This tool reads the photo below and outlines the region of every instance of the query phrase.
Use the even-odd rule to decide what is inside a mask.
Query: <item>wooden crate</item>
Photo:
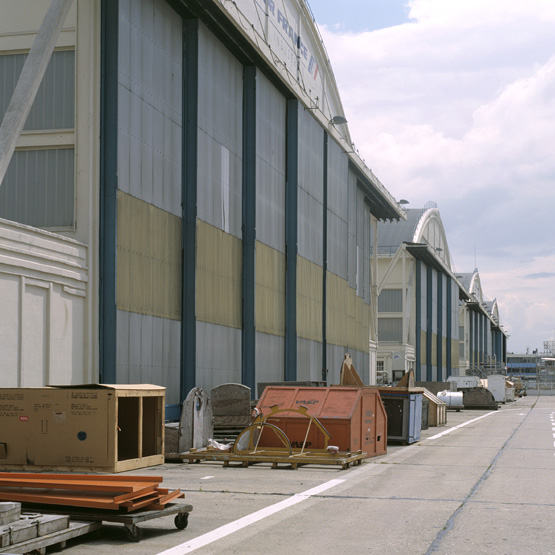
[[[95,385],[60,387],[0,389],[0,469],[11,470],[29,470],[42,469],[71,470],[82,468],[96,472],[118,472],[156,465],[164,463],[164,424],[165,388],[148,384],[126,385]]]

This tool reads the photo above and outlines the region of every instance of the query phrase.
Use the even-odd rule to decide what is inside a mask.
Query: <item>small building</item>
[[[461,298],[459,302],[459,339],[460,343],[459,364],[461,375],[468,374],[477,374],[484,376],[489,373],[497,373],[506,367],[507,335],[500,323],[498,301],[485,301],[483,293],[478,268],[471,273],[463,273],[456,276],[461,285]]]
[[[395,383],[404,373],[413,367],[416,381],[444,381],[451,376],[463,376],[474,373],[482,374],[504,368],[507,338],[499,322],[498,301],[484,302],[477,269],[473,274],[459,274],[455,272],[443,224],[436,203],[430,202],[422,209],[408,209],[406,221],[379,222],[377,235],[378,293],[378,360],[377,375],[381,383]]]

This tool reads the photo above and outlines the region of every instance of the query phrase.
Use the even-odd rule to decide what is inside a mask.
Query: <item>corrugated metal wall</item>
[[[75,222],[74,208],[75,192],[74,149],[72,145],[73,137],[67,136],[68,144],[44,148],[44,135],[37,133],[31,136],[30,142],[33,146],[14,152],[0,191],[0,217],[38,227],[56,229],[73,227]],[[25,131],[73,130],[75,122],[75,51],[67,50],[53,53],[24,126]],[[23,54],[0,54],[0,122],[3,117],[10,101],[27,55]]]
[[[75,53],[72,49],[66,51],[57,51],[53,53],[24,126],[24,130],[67,129],[74,128],[75,98]],[[0,121],[2,120],[9,103],[25,61],[27,54],[0,55],[0,101]]]
[[[323,253],[323,223],[324,131],[312,117],[308,110],[300,109],[299,115],[298,160],[298,220],[297,295],[297,375],[299,380],[312,380],[321,379],[322,363]]]
[[[37,227],[50,228],[70,227],[74,225],[74,149],[58,149],[28,150],[15,151],[5,177],[5,181],[0,189],[0,217]]]
[[[241,331],[242,325],[241,302],[242,267],[242,177],[243,67],[217,38],[201,24],[199,30],[198,159],[197,280],[196,310],[197,314],[197,385],[210,389],[215,385],[227,382],[241,382]]]
[[[179,403],[181,332],[181,165],[182,139],[182,30],[181,19],[164,0],[119,0],[118,118],[118,184],[117,275],[117,381],[123,383],[144,382],[167,386],[166,399],[167,403]]]
[[[125,192],[180,217],[181,213],[182,89],[182,33],[181,18],[162,0],[121,0],[119,14],[119,35],[118,140],[118,187]]]
[[[285,299],[285,211],[286,155],[286,99],[259,70],[257,74],[256,121],[256,240],[255,269],[256,274],[255,311],[256,333],[256,378],[258,382],[282,380],[284,373]]]

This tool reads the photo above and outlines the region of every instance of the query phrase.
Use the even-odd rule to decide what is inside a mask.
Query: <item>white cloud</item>
[[[414,0],[408,4],[413,22],[377,31],[356,34],[321,28],[339,88],[354,143],[366,162],[396,198],[409,198],[412,207],[420,207],[429,199],[438,203],[457,271],[471,271],[474,267],[474,248],[486,297],[499,299],[501,320],[512,330],[510,350],[541,347],[555,329],[554,277],[525,278],[528,274],[555,274],[555,234],[552,223],[555,204],[555,57],[553,53],[553,23],[555,19],[555,3],[551,0],[449,0]]]

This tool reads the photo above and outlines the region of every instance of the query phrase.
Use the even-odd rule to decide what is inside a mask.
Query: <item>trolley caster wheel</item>
[[[127,527],[125,529],[126,536],[129,542],[138,542],[142,539],[143,535],[143,530],[140,528],[134,525]]]
[[[189,514],[186,512],[182,513],[180,513],[175,516],[174,522],[176,527],[180,530],[182,530],[186,528],[188,524],[188,518]]]

